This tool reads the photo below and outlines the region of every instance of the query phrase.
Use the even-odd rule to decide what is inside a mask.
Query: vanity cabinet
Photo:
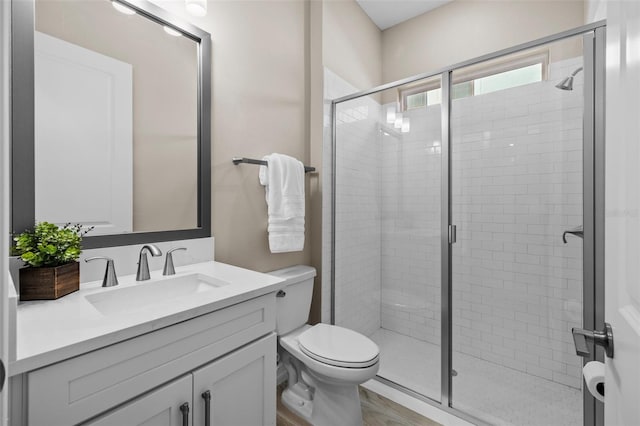
[[[207,390],[211,393],[210,411],[213,425],[275,425],[276,380],[275,296],[270,293],[108,346],[25,374],[20,416],[14,417],[27,419],[15,424],[26,426],[69,426],[93,420],[95,425],[163,424],[181,424],[179,406],[188,401],[190,410],[189,425],[204,425],[205,402],[200,395]],[[188,394],[181,391],[189,387]]]
[[[275,375],[273,370],[276,360],[275,354],[276,334],[271,334],[197,370],[111,411],[95,420],[84,424],[88,426],[139,426],[146,425],[163,426],[266,425],[275,425]]]

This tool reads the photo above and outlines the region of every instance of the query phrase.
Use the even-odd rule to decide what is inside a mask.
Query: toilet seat
[[[352,330],[341,327],[321,323],[311,327],[298,336],[299,349],[306,355],[319,362],[338,367],[349,368],[366,368],[378,363],[379,349],[375,343],[365,336]]]
[[[301,327],[283,336],[279,336],[279,343],[281,347],[293,357],[300,361],[307,369],[310,374],[324,382],[342,385],[358,385],[372,378],[377,374],[379,367],[379,357],[377,357],[373,364],[367,367],[361,368],[351,368],[332,365],[326,362],[320,361],[308,355],[302,351],[299,341],[299,337],[313,327],[305,324]]]

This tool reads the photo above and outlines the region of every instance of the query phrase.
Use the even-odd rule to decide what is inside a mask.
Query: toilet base
[[[309,422],[311,422],[312,413],[313,407],[313,401],[296,394],[292,389],[287,388],[283,391],[281,396],[281,400],[285,407],[286,407],[295,414]]]
[[[282,394],[282,402],[291,411],[315,426],[333,426],[337,425],[348,426],[362,426],[362,414],[358,389],[357,385],[350,385],[342,386],[322,383],[318,386],[317,381],[305,376],[305,381],[310,384],[313,390],[311,399],[306,397],[304,392],[296,392],[295,385],[287,387]]]

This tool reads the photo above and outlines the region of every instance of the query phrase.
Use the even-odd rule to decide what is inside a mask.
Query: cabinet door
[[[175,426],[192,425],[191,417],[192,387],[192,375],[187,375],[155,390],[105,414],[97,419],[85,424],[92,426]],[[184,414],[184,403],[188,409],[188,413]],[[186,416],[188,416],[187,424],[183,422]]]
[[[193,426],[252,426],[275,425],[276,411],[276,337],[273,333],[193,372],[194,388]],[[206,402],[202,395],[208,391],[210,396],[210,423],[206,422]]]

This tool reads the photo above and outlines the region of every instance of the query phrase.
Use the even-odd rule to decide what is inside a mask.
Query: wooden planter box
[[[79,262],[72,262],[67,264],[55,267],[30,267],[19,269],[20,285],[20,300],[49,300],[58,298],[78,290],[79,288]]]

